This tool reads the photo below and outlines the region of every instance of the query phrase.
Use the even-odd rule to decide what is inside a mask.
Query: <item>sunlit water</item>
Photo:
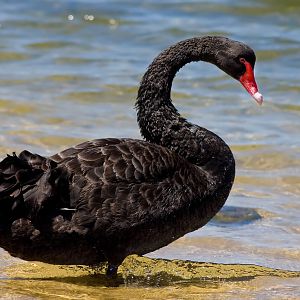
[[[271,268],[300,271],[300,98],[300,58],[300,4],[298,0],[280,1],[271,0],[241,1],[216,0],[212,1],[170,1],[166,0],[154,1],[34,1],[2,1],[0,13],[0,115],[1,120],[0,153],[4,157],[5,153],[25,149],[42,154],[49,155],[84,140],[103,137],[140,137],[133,106],[139,81],[148,64],[162,49],[182,39],[211,34],[223,35],[246,42],[254,48],[257,54],[256,79],[265,98],[265,104],[259,108],[239,84],[211,65],[203,63],[191,64],[180,71],[173,86],[173,101],[186,118],[217,133],[231,146],[237,161],[237,178],[223,214],[203,228],[149,255],[150,257],[234,264],[254,264]],[[300,297],[299,280],[290,278],[280,281],[276,279],[249,281],[240,287],[241,294],[245,288],[256,297],[264,297],[266,290],[273,291],[275,296],[294,298]],[[188,289],[170,287],[166,295],[171,299],[183,299],[183,294],[211,296],[208,291],[199,288],[193,281]],[[223,284],[216,287],[216,293],[223,299],[240,299],[237,285]],[[45,297],[41,294],[30,292],[25,283],[17,289],[7,289],[7,296]],[[85,292],[92,300],[95,283],[82,280],[73,282],[77,287],[92,284]],[[2,268],[15,262],[3,250],[0,254],[0,264]],[[50,286],[44,285],[45,295],[54,293]],[[60,292],[71,283],[62,281]],[[144,296],[150,299],[156,297],[153,291]]]

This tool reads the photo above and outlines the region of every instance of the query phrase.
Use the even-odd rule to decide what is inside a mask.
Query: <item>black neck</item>
[[[138,93],[136,105],[137,109],[138,121],[142,134],[147,141],[167,147],[183,156],[193,163],[203,166],[208,163],[215,154],[222,155],[225,160],[230,158],[233,159],[230,150],[221,138],[209,131],[196,125],[191,124],[181,117],[172,103],[170,97],[171,89],[173,80],[178,70],[186,64],[191,62],[200,60],[209,62],[218,65],[218,51],[226,46],[228,39],[216,37],[204,37],[202,38],[194,38],[186,40],[172,46],[161,53],[152,63],[143,77]],[[219,150],[220,144],[226,151],[222,154]]]

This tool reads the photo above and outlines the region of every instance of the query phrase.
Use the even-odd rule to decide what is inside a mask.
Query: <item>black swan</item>
[[[85,264],[90,265],[108,261],[107,276],[116,276],[118,267],[127,255],[134,254],[142,255],[167,245],[180,237],[205,225],[223,206],[230,192],[235,177],[235,162],[231,150],[222,139],[212,132],[202,127],[190,123],[179,115],[170,98],[172,82],[177,71],[186,64],[195,61],[204,61],[212,63],[235,79],[239,80],[258,103],[262,104],[262,96],[258,91],[254,76],[255,54],[250,47],[242,43],[224,37],[208,36],[188,39],[171,46],[156,57],[142,78],[136,102],[138,124],[145,141],[126,138],[107,138],[88,141],[65,150],[50,157],[43,157],[25,150],[18,155],[9,155],[0,162],[0,246],[12,255],[27,260],[34,260],[57,264]]]

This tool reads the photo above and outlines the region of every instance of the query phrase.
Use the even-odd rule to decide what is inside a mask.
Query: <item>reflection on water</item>
[[[97,284],[99,279],[82,272],[41,265],[16,265],[16,276],[28,279],[0,282],[0,290],[9,299],[17,294],[25,298],[51,299],[52,295],[75,299],[98,299],[99,292],[104,299],[159,299],[162,294],[167,299],[199,299],[199,294],[206,298],[239,299],[267,298],[271,299],[300,297],[299,279],[275,274],[274,268],[300,271],[300,227],[299,212],[300,182],[299,95],[300,3],[296,0],[281,1],[269,0],[241,1],[216,0],[212,1],[102,1],[87,0],[65,1],[30,1],[2,2],[0,14],[0,114],[1,118],[0,155],[24,149],[43,154],[52,154],[66,147],[88,139],[104,137],[140,137],[133,108],[139,81],[147,66],[158,52],[172,43],[189,37],[210,34],[225,35],[245,42],[255,48],[257,55],[256,73],[257,81],[265,98],[265,104],[259,108],[238,84],[211,65],[203,63],[188,65],[180,71],[174,82],[172,97],[177,107],[190,121],[204,126],[220,135],[231,147],[237,160],[237,174],[234,186],[225,208],[211,223],[149,256],[183,260],[174,265],[170,262],[150,260],[129,260],[132,267],[126,278],[126,288],[113,289]],[[188,284],[184,285],[179,264],[187,266],[185,260],[238,264],[234,266],[197,264],[197,271],[208,272],[220,268],[213,280],[204,280],[208,275],[201,275],[195,282],[188,276]],[[0,251],[0,269],[16,262]],[[255,264],[273,269],[259,269],[263,278],[242,264]],[[155,276],[156,264],[161,264],[159,270],[165,270],[168,274],[162,285],[163,276]],[[227,281],[224,274],[243,278],[249,276],[247,281]],[[60,280],[41,279],[43,273],[54,278],[61,269]],[[153,281],[160,277],[160,288],[150,288]],[[129,276],[134,274],[146,289]]]

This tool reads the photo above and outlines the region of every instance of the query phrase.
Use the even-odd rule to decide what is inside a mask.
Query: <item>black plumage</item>
[[[94,264],[104,261],[109,261],[108,275],[115,274],[118,266],[126,256],[133,253],[142,255],[166,245],[187,233],[203,226],[220,210],[228,196],[234,180],[235,168],[234,158],[229,148],[221,138],[206,129],[190,123],[181,117],[173,105],[170,98],[171,85],[176,72],[187,63],[201,60],[211,62],[236,79],[245,73],[245,66],[237,60],[241,57],[245,58],[254,68],[255,56],[251,48],[239,42],[220,37],[191,38],[180,42],[164,51],[150,65],[141,82],[136,103],[139,127],[145,140],[108,138],[89,141],[70,148],[47,158],[25,151],[19,154],[8,155],[0,164],[0,245],[12,255],[28,260],[36,260],[58,264]]]

